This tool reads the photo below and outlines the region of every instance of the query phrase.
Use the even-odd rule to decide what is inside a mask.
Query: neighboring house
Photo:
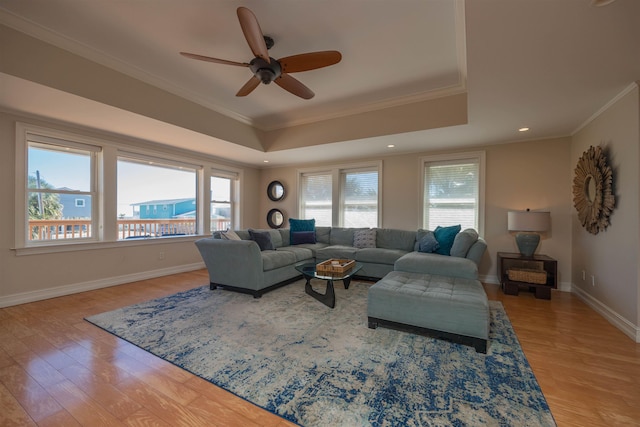
[[[92,211],[91,197],[83,194],[59,194],[60,203],[63,207],[62,212],[62,219],[83,219],[92,217],[91,213]],[[72,190],[68,188],[59,188],[62,190]]]
[[[154,200],[137,203],[132,204],[134,211],[134,217],[138,217],[141,219],[167,219],[181,217],[195,217],[196,203],[196,198],[184,198],[182,199],[176,199]]]

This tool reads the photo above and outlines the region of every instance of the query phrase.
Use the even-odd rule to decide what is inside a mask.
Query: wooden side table
[[[498,252],[497,257],[497,265],[498,275],[503,292],[509,295],[518,295],[520,287],[528,287],[530,291],[535,291],[535,298],[547,299],[551,299],[551,289],[557,289],[557,261],[549,256],[543,255],[534,255],[530,257],[526,257],[518,253]],[[547,281],[543,284],[539,284],[510,280],[508,273],[509,268],[527,268],[546,271]]]

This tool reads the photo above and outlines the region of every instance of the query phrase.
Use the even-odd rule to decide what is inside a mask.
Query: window
[[[123,153],[118,157],[117,172],[118,239],[125,239],[165,237],[196,234],[196,199],[197,167],[172,161],[134,154]],[[145,209],[134,209],[137,207],[145,207]],[[139,216],[134,216],[135,211]]]
[[[96,156],[101,148],[44,133],[27,132],[23,133],[26,143],[26,173],[24,177],[24,209],[26,225],[23,229],[25,234],[17,238],[18,242],[27,246],[70,239],[95,239],[95,226],[98,221],[97,214],[90,209],[76,209],[82,207],[73,201],[80,200],[92,207],[92,202],[96,197]]]
[[[461,225],[462,229],[474,228],[482,235],[483,225],[484,166],[485,152],[475,152],[441,156],[432,156],[423,158],[423,228],[433,230],[438,226]]]
[[[153,238],[203,234],[211,230],[240,226],[239,192],[241,185],[242,170],[224,166],[186,154],[182,157],[174,152],[170,154],[136,146],[135,142],[123,143],[17,122],[16,133],[15,224],[11,224],[15,234],[15,248],[18,255],[67,251],[104,246],[116,247],[135,243],[131,239],[150,239],[141,245],[153,244]]]
[[[302,173],[301,182],[300,213],[300,217],[304,219],[314,219],[317,226],[332,226],[332,173]]]
[[[233,218],[238,218],[237,206],[236,199],[237,201],[239,176],[236,172],[212,169],[210,180],[211,191],[210,226],[211,232],[236,228],[237,221]]]
[[[373,228],[378,226],[378,170],[373,170],[365,169],[360,171],[342,171],[341,176],[342,203],[341,210],[341,224],[345,227],[366,227]]]
[[[379,202],[380,198],[379,177],[382,163],[378,162],[373,164],[338,167],[325,170],[303,171],[299,174],[300,201],[299,210],[299,217],[306,219],[315,218],[317,226],[330,226],[335,225],[345,227],[379,227]]]

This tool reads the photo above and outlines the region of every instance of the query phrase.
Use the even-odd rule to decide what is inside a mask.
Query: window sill
[[[16,248],[11,249],[16,252],[16,256],[23,256],[43,254],[84,251],[89,250],[94,250],[140,246],[188,242],[194,242],[199,239],[210,236],[206,235],[188,235],[190,236],[169,237],[149,238],[125,240],[96,242],[96,241],[73,242],[61,244],[46,244],[35,246]]]

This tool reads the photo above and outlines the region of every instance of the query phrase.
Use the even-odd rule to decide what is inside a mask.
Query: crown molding
[[[143,82],[159,88],[167,92],[198,104],[247,125],[254,126],[253,122],[250,118],[210,102],[205,98],[155,75],[76,40],[46,28],[32,21],[25,19],[5,10],[0,7],[0,23],[15,30],[99,64],[112,69]]]
[[[639,82],[633,82],[624,89],[613,98],[609,101],[586,120],[581,124],[573,131],[571,132],[571,136],[573,136],[583,129],[615,104],[621,99],[629,93],[640,86]]]

